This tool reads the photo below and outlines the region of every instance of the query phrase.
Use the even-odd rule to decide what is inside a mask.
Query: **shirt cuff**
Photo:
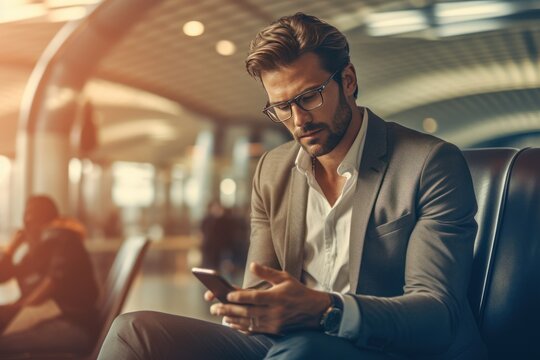
[[[337,336],[351,340],[357,339],[361,323],[361,315],[360,310],[356,301],[352,295],[342,294],[337,293],[337,295],[341,297],[344,305],[342,316],[342,320],[340,326]]]

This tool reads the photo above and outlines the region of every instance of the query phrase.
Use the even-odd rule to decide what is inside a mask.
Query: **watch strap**
[[[324,312],[321,317],[320,323],[320,327],[328,333],[327,322],[328,316],[335,316],[336,312],[340,314],[343,312],[344,306],[342,298],[336,293],[329,293],[330,300],[331,302],[327,309]]]
[[[336,293],[329,293],[330,295],[331,303],[330,307],[337,308],[343,311],[344,307],[344,304],[342,299],[341,296]]]

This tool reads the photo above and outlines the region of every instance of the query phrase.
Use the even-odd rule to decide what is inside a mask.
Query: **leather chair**
[[[465,150],[464,154],[471,172],[478,204],[477,222],[479,226],[474,249],[474,260],[469,290],[469,299],[482,336],[489,350],[490,360],[515,359],[540,359],[540,176],[540,149],[527,149],[521,150],[497,148],[499,149],[485,149]],[[118,304],[108,308],[102,336],[106,333],[114,314],[119,312]],[[100,338],[90,359],[94,357],[103,338]],[[118,298],[123,303],[126,289],[119,291],[123,295]],[[123,257],[119,254],[112,269],[116,269],[119,258]],[[117,287],[109,283],[109,288],[113,289]],[[116,273],[119,269],[110,271]]]
[[[490,353],[490,359],[540,359],[540,294],[540,149],[526,149],[519,151],[512,149],[480,149],[463,151],[472,174],[479,210],[477,216],[479,228],[475,244],[472,276],[469,288],[469,299],[476,317],[480,331]]]
[[[97,358],[103,342],[115,318],[120,314],[132,284],[142,265],[143,260],[150,244],[149,238],[141,237],[130,237],[123,242],[116,256],[107,278],[99,304],[99,315],[100,332],[93,348],[92,353],[84,360],[92,360]]]

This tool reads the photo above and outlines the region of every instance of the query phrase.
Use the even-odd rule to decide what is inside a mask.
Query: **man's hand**
[[[216,301],[214,300],[218,301],[218,300],[215,295],[214,295],[212,291],[208,290],[206,290],[204,294],[204,299],[209,302]],[[241,288],[235,285],[233,285],[237,290],[241,290]]]
[[[227,298],[232,303],[228,304],[215,303],[211,308],[211,314],[224,317],[224,321],[228,323],[231,327],[246,333],[257,333],[280,334],[297,329],[313,329],[318,328],[321,315],[331,302],[329,294],[310,289],[284,271],[280,271],[254,263],[250,263],[250,271],[260,278],[271,284],[270,288],[263,290],[248,289],[235,291],[228,294]],[[212,297],[204,295],[208,301]]]
[[[17,304],[3,304],[5,305],[0,305],[0,336],[2,333],[7,327],[11,321],[17,314],[21,307]]]

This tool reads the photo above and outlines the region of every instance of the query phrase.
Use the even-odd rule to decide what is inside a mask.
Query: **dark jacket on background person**
[[[5,282],[11,279],[16,279],[22,298],[27,296],[47,277],[52,280],[53,286],[50,295],[50,299],[54,300],[61,312],[60,318],[80,327],[87,333],[89,338],[94,338],[97,330],[97,315],[96,302],[99,292],[90,257],[83,244],[84,232],[84,227],[75,219],[60,218],[53,221],[42,231],[39,241],[31,246],[28,241],[23,239],[12,255],[5,255],[0,258],[0,283]]]

